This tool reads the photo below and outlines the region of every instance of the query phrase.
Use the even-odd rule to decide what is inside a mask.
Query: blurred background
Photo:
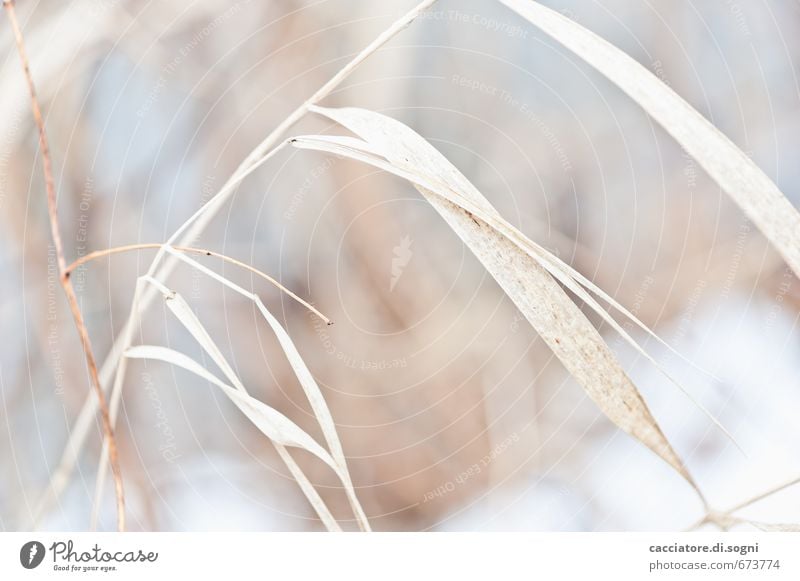
[[[360,500],[376,530],[679,530],[703,516],[697,496],[669,467],[606,420],[453,232],[413,188],[398,179],[357,163],[306,151],[285,151],[247,178],[195,245],[235,257],[273,275],[336,322],[329,327],[262,280],[211,257],[198,259],[260,295],[291,335],[332,409]],[[686,397],[591,314],[713,506],[724,509],[800,474],[800,284],[751,223],[689,157],[624,94],[553,41],[496,2],[442,0],[373,56],[322,104],[367,107],[404,121],[444,153],[511,222],[609,292],[705,373],[625,327],[727,427],[743,450],[738,450]],[[19,0],[17,6],[49,132],[59,195],[60,218],[68,261],[105,247],[164,240],[218,190],[245,157],[282,119],[413,4],[411,0],[246,1]],[[100,446],[100,423],[94,426],[64,495],[34,524],[33,509],[50,482],[90,384],[74,326],[56,278],[35,126],[6,15],[0,27],[0,274],[0,395],[0,529],[88,529]],[[786,1],[654,2],[550,0],[543,2],[603,36],[658,75],[750,155],[798,206],[800,4]],[[215,388],[163,363],[130,364],[117,431],[131,530],[322,530],[322,526],[267,439]],[[188,267],[180,265],[167,282],[186,297],[253,394],[287,415],[321,441],[314,417],[278,343],[251,303]],[[135,283],[155,254],[145,250],[91,262],[72,275],[98,358],[103,360],[129,312]],[[203,358],[195,342],[160,304],[147,310],[139,342],[160,344]],[[346,528],[355,528],[344,494],[329,467],[299,451],[294,455]],[[800,521],[800,486],[755,503],[741,514],[767,523]],[[293,129],[292,134],[345,131],[311,115]],[[98,527],[115,528],[113,493],[107,485]]]

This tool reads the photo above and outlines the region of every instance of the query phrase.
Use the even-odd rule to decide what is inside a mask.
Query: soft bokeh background
[[[465,247],[412,187],[371,168],[305,151],[287,151],[248,178],[197,244],[235,257],[275,276],[336,321],[328,328],[262,281],[210,258],[201,261],[257,292],[287,328],[324,391],[337,423],[360,499],[377,530],[672,530],[686,528],[702,514],[698,498],[669,467],[605,420]],[[564,49],[494,1],[442,1],[365,63],[325,104],[371,108],[405,121],[449,157],[511,222],[615,296],[706,374],[638,334],[655,357],[722,421],[743,449],[740,453],[679,391],[608,329],[601,327],[714,507],[727,507],[800,474],[800,337],[797,324],[800,284],[739,210],[634,102]],[[114,245],[162,241],[214,194],[249,151],[297,105],[413,4],[408,0],[245,1],[19,0],[18,8],[47,122],[58,182],[60,215],[68,259]],[[74,329],[54,273],[36,133],[6,16],[0,24],[0,274],[0,401],[0,530],[29,529],[35,502],[46,488],[90,385]],[[550,0],[546,2],[609,40],[652,70],[736,142],[800,205],[799,5],[787,1],[657,2]],[[118,431],[131,530],[320,530],[321,525],[266,439],[216,389],[162,363],[134,364],[129,370]],[[189,300],[252,392],[320,438],[312,414],[276,340],[247,301],[182,265],[168,282]],[[148,267],[152,250],[92,262],[73,277],[98,355],[102,360],[129,311],[136,277]],[[65,495],[37,526],[78,530],[88,528],[100,443],[98,422]],[[201,356],[200,350],[163,307],[150,307],[140,339]],[[742,514],[761,521],[800,521],[800,490],[793,488],[760,502]],[[298,451],[296,456],[339,518],[352,517],[330,469]],[[318,118],[308,117],[293,132],[339,131]],[[113,494],[106,488],[100,527],[114,528]]]

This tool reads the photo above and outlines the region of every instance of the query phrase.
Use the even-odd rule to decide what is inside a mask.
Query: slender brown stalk
[[[125,527],[125,514],[123,485],[115,437],[105,396],[99,380],[97,365],[92,349],[89,335],[70,278],[70,271],[67,270],[57,213],[57,199],[52,168],[52,162],[42,114],[30,69],[21,30],[17,19],[13,0],[4,0],[3,5],[9,18],[29,91],[33,116],[37,126],[45,180],[50,227],[58,265],[60,282],[65,294],[79,335],[89,371],[93,388],[97,396],[106,440],[109,442],[108,455],[114,478],[117,508],[118,530],[123,531]]]
[[[252,266],[229,256],[213,251],[201,248],[181,246],[171,246],[176,250],[182,252],[215,257],[248,271],[268,281],[290,297],[314,313],[328,325],[333,325],[332,321],[312,305],[294,293],[272,277]],[[116,254],[139,250],[160,248],[165,245],[158,243],[141,243],[110,248],[89,253],[81,257],[66,267],[66,273],[69,274],[77,268],[93,260]]]

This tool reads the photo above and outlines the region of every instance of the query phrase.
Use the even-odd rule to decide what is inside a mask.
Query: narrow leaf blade
[[[592,32],[559,13],[531,0],[498,0],[503,4],[520,15],[574,53],[619,87],[660,124],[704,169],[708,174],[745,212],[783,257],[796,275],[800,276],[800,213],[788,200],[773,181],[738,147],[695,109],[651,72],[622,51]]]
[[[670,445],[641,396],[597,331],[541,264],[480,217],[451,201],[415,183],[419,190],[474,253],[569,371],[608,418],[625,431],[643,443],[678,471],[693,487],[697,488],[680,458]],[[373,112],[355,108],[329,109],[314,107],[314,111],[341,124],[366,142],[371,152],[377,152],[397,167],[421,174],[435,183],[441,183],[455,192],[492,221],[499,215],[487,199],[439,152],[418,134],[398,121]]]

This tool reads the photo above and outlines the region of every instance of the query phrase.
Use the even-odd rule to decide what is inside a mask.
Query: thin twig
[[[785,489],[800,483],[800,477],[798,477],[772,488],[764,492],[738,504],[724,512],[727,514],[730,514],[740,510],[781,491]]]
[[[780,485],[773,487],[726,510],[720,511],[710,511],[703,517],[697,521],[687,529],[689,531],[694,530],[707,523],[711,523],[721,527],[725,524],[735,524],[739,522],[751,522],[733,516],[734,513],[760,501],[768,497],[800,483],[800,477],[796,477]]]
[[[125,527],[125,513],[123,485],[113,427],[111,423],[106,399],[99,380],[97,365],[92,349],[89,335],[70,278],[70,272],[67,270],[57,213],[57,199],[52,168],[52,162],[41,109],[37,97],[20,27],[17,19],[13,0],[4,0],[3,5],[8,15],[15,38],[17,48],[26,79],[31,101],[32,113],[37,126],[45,180],[50,227],[58,265],[60,282],[66,296],[81,342],[91,379],[92,386],[97,396],[105,438],[109,442],[108,455],[114,478],[117,508],[118,530],[123,531]]]
[[[172,246],[173,249],[183,252],[215,257],[246,270],[269,282],[293,299],[314,313],[328,325],[333,325],[332,321],[312,305],[287,288],[271,276],[248,264],[223,254],[210,250],[201,248],[181,246]],[[66,272],[70,273],[77,268],[93,260],[119,253],[147,249],[156,249],[165,246],[160,243],[141,243],[110,248],[89,253],[81,257],[66,267]]]

